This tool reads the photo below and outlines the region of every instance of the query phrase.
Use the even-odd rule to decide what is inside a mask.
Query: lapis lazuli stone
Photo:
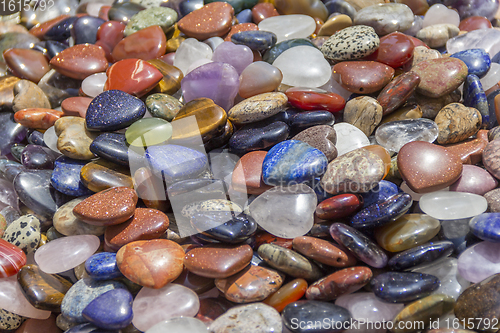
[[[129,164],[128,148],[125,136],[124,134],[116,133],[103,133],[96,137],[90,146],[90,151],[95,154],[104,159],[123,165],[128,166]]]
[[[230,152],[237,154],[244,154],[251,151],[268,149],[274,145],[287,139],[290,133],[288,125],[281,121],[271,121],[266,120],[246,125],[235,132],[229,141],[229,146]]]
[[[262,171],[262,177],[265,184],[270,185],[285,185],[301,183],[312,180],[316,177],[322,175],[327,169],[328,161],[324,153],[306,143],[296,140],[286,140],[274,146],[266,155],[263,162]]]
[[[478,76],[477,75],[469,74],[466,78],[463,89],[464,105],[470,107],[476,108],[480,112],[482,116],[482,124],[489,127],[490,123],[489,110],[486,95],[483,88]]]
[[[496,116],[495,105],[494,100],[496,96],[500,94],[500,90],[495,90],[487,95],[487,100],[489,111],[489,117],[490,117],[488,129],[498,126],[498,120]]]
[[[283,323],[290,331],[303,333],[307,332],[316,333],[337,333],[349,329],[351,322],[351,314],[347,309],[329,302],[306,300],[300,300],[287,305],[282,312]]]
[[[291,134],[292,136],[310,127],[321,125],[333,125],[335,121],[335,117],[331,112],[327,111],[305,111],[303,112],[299,112],[293,115],[290,119],[290,123],[289,123]]]
[[[450,241],[438,241],[436,242],[432,242],[418,246],[396,254],[388,262],[388,266],[394,270],[403,270],[420,265],[429,263],[448,256],[452,254],[454,250],[454,244]]]
[[[240,243],[245,241],[257,231],[257,224],[253,218],[243,213],[235,216],[234,212],[215,211],[213,212],[209,212],[194,214],[191,218],[191,225],[201,233],[222,242],[229,243]]]
[[[84,16],[77,19],[72,25],[71,34],[74,40],[75,44],[83,44],[87,43],[91,44],[95,44],[97,37],[97,33],[99,28],[105,21],[101,18],[90,16]]]
[[[461,51],[452,54],[450,57],[456,58],[462,60],[466,65],[468,69],[468,74],[472,74],[476,75],[480,78],[484,76],[488,71],[491,64],[491,60],[489,54],[482,49],[469,49]]]
[[[65,44],[57,41],[48,41],[46,42],[46,46],[47,54],[48,54],[50,58],[52,58],[67,48],[68,48],[68,45]]]
[[[53,169],[50,181],[53,187],[60,192],[72,196],[80,196],[93,194],[94,193],[84,186],[80,179],[80,174],[81,170],[89,161],[76,160],[63,156],[57,159],[54,163],[54,169]]]
[[[364,207],[369,206],[377,202],[381,202],[398,193],[401,192],[399,188],[396,184],[385,180],[381,180],[373,189],[366,193],[361,193],[362,198],[363,196]]]
[[[371,291],[372,290],[378,298],[390,303],[407,303],[427,296],[440,287],[440,282],[438,278],[429,274],[406,272],[388,272],[377,275],[370,282]]]
[[[242,44],[248,46],[251,50],[263,51],[269,49],[276,44],[277,38],[276,34],[271,32],[263,31],[242,31],[231,36],[231,41],[236,44]]]
[[[83,317],[98,327],[111,330],[124,328],[132,322],[133,317],[132,306],[133,298],[130,292],[125,289],[113,289],[102,294],[96,298],[85,307],[82,312]]]
[[[483,213],[472,218],[469,223],[470,230],[474,235],[483,240],[494,242],[500,242],[500,213]]]
[[[125,92],[118,90],[108,90],[100,94],[93,99],[88,108],[86,114],[86,125],[88,130],[111,131],[122,129],[127,127],[144,116],[146,111],[146,106],[141,100]]]
[[[116,258],[116,253],[108,252],[101,252],[93,255],[85,261],[85,267],[86,271],[91,278],[95,280],[107,280],[123,276],[119,269],[117,265]]]
[[[374,203],[371,205],[364,208],[353,216],[350,221],[352,226],[356,228],[363,228],[380,226],[397,219],[407,212],[412,205],[413,201],[410,195],[406,193],[399,193],[394,195],[383,201]]]
[[[239,23],[252,23],[252,13],[251,9],[245,9],[241,11],[236,17]]]
[[[61,21],[52,27],[45,33],[44,38],[47,40],[63,41],[71,37],[71,28],[73,24],[78,18],[77,16],[71,16]]]
[[[203,153],[194,149],[177,145],[159,145],[157,146],[152,146],[147,148],[145,156],[151,167],[154,172],[163,176],[164,179],[167,184],[171,184],[177,181],[194,178],[198,176],[208,168],[208,157]]]

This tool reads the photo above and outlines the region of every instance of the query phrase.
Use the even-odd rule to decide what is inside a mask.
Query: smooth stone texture
[[[97,37],[97,33],[100,26],[106,22],[101,18],[89,16],[89,17],[78,18],[72,25],[71,34],[76,44],[84,44],[88,43],[91,44],[95,44]]]
[[[0,311],[0,329],[5,330],[14,330],[20,327],[23,322],[24,318],[16,314],[6,310],[2,309]]]
[[[350,222],[351,226],[358,228],[365,228],[381,226],[396,220],[408,211],[411,207],[413,201],[410,195],[406,193],[399,193],[390,197],[384,201],[378,202],[364,208],[353,216],[351,217]]]
[[[43,272],[50,274],[54,274],[66,271],[79,265],[89,258],[98,248],[100,244],[99,239],[94,235],[79,235],[77,236],[70,236],[59,238],[47,243],[39,248],[35,253],[35,261]],[[60,257],[62,256],[64,260],[54,262],[53,258],[54,254]]]
[[[319,267],[311,261],[298,253],[292,250],[287,249],[277,245],[271,244],[264,244],[259,246],[258,251],[259,256],[270,266],[296,278],[302,278],[313,281],[317,280],[323,275]]]
[[[499,179],[500,175],[500,170],[498,160],[498,149],[500,146],[500,140],[494,140],[489,142],[483,152],[482,160],[485,167],[495,178]]]
[[[377,202],[384,201],[390,197],[400,192],[399,187],[393,183],[385,180],[383,180],[378,183],[378,185],[368,192],[361,194],[364,206],[366,207]]]
[[[464,165],[462,173],[460,179],[450,186],[450,191],[462,192],[466,192],[475,194],[482,195],[496,188],[498,184],[498,182],[490,173],[483,169],[479,167],[472,165]]]
[[[172,125],[168,122],[162,119],[154,118],[145,118],[137,121],[127,128],[125,135],[128,144],[137,147],[146,147],[160,144],[170,139],[172,135]]]
[[[345,104],[344,113],[344,121],[355,126],[361,130],[366,136],[370,136],[382,119],[383,109],[377,100],[368,96],[360,96],[350,100]]]
[[[500,272],[500,265],[496,254],[499,248],[499,244],[486,241],[484,241],[470,247],[460,254],[458,258],[458,271],[463,278],[473,283],[477,283],[491,276]]]
[[[404,104],[414,91],[420,82],[420,78],[415,72],[409,71],[411,72],[404,73],[398,76],[385,86],[379,94],[377,100],[382,107],[383,111],[383,115],[387,115],[395,111]]]
[[[260,195],[272,187],[265,184],[262,179],[262,163],[267,153],[264,151],[254,151],[246,154],[241,157],[235,166],[231,176],[231,184],[234,189],[239,192]]]
[[[156,93],[148,96],[145,102],[147,109],[152,116],[155,117],[164,119],[168,121],[172,121],[182,107],[182,103],[177,99],[172,96],[166,94]]]
[[[303,333],[308,332],[330,332],[334,333],[341,332],[350,326],[351,314],[347,309],[331,303],[319,301],[301,300],[287,305],[282,312],[282,316],[284,324],[290,331]],[[322,322],[326,317],[329,324],[331,329],[326,329],[317,328],[315,323]],[[297,327],[301,321],[303,328]]]
[[[245,214],[236,215],[232,212],[219,212],[216,211],[212,212],[199,213],[192,216],[190,221],[191,225],[201,233],[209,237],[226,243],[235,244],[243,242],[253,235],[257,229],[257,225],[253,218]]]
[[[95,254],[88,258],[85,262],[85,270],[89,277],[95,280],[110,280],[122,276],[122,275],[117,265],[116,253],[108,252],[100,252]]]
[[[46,109],[51,107],[50,103],[47,97],[41,88],[40,88],[34,83],[30,81],[26,80],[19,80],[14,86],[13,92],[14,94],[14,98],[12,102],[12,110],[15,112],[28,108],[44,108]]]
[[[331,126],[334,124],[335,118],[331,112],[327,111],[318,111],[320,110],[313,111],[309,111],[297,112],[292,109],[287,111],[291,111],[291,115],[288,121],[291,131],[292,135],[296,134],[303,130],[307,129],[307,128],[319,125],[327,125]]]
[[[180,89],[181,85],[181,80],[183,79],[183,75],[182,71],[178,68],[167,62],[163,60],[157,59],[152,59],[147,61],[161,72],[163,76],[156,89],[161,93],[168,94],[174,94]]]
[[[360,59],[371,54],[376,51],[379,46],[380,42],[379,38],[375,31],[372,27],[364,25],[357,25],[352,27],[348,27],[339,31],[334,34],[321,46],[321,50],[325,57],[328,59],[339,61]]]
[[[63,117],[63,112],[51,109],[45,109],[30,108],[18,111],[14,115],[14,120],[24,126],[29,128],[42,129],[47,129],[53,125],[62,115]]]
[[[362,197],[354,194],[340,194],[324,200],[318,204],[315,211],[315,215],[320,219],[333,220],[349,216],[360,210],[363,206],[367,207],[368,205],[363,202],[364,201]],[[376,187],[377,190],[380,187]]]
[[[21,162],[26,168],[31,169],[52,169],[54,166],[54,162],[57,157],[57,155],[49,148],[34,144],[29,144],[22,150],[21,157]]]
[[[102,328],[111,330],[125,328],[131,323],[133,318],[132,307],[133,298],[129,291],[122,289],[112,289],[100,295],[93,300],[83,309],[82,314],[84,318],[100,328]]]
[[[125,285],[116,281],[95,281],[90,278],[83,278],[74,284],[69,290],[63,300],[61,307],[61,313],[71,321],[73,322],[80,323],[86,322],[86,320],[83,316],[82,312],[91,302],[101,295],[111,290],[122,289],[126,289]]]
[[[20,201],[36,213],[46,218],[51,218],[57,209],[57,205],[56,203],[60,197],[50,185],[51,170],[26,170],[20,172],[15,178],[13,184]]]
[[[231,5],[223,2],[215,2],[206,5],[198,10],[192,12],[182,18],[178,23],[178,29],[187,36],[201,40],[207,39],[211,37],[223,37],[230,29],[234,10]]]
[[[376,53],[371,58],[376,58],[377,61],[385,64],[394,68],[402,67],[411,61],[414,50],[414,43],[411,37],[403,33],[398,32],[394,32],[380,38],[380,44]]]
[[[211,323],[209,327],[209,332],[214,333],[220,333],[227,332],[228,328],[238,332],[247,333],[258,331],[265,333],[280,332],[282,331],[282,320],[278,312],[273,308],[263,303],[257,302],[257,303],[235,307],[230,309]]]
[[[80,181],[80,172],[86,163],[85,161],[71,159],[64,156],[57,159],[54,164],[54,169],[51,176],[51,185],[60,192],[70,196],[82,196],[92,194],[92,192]]]
[[[444,47],[449,39],[455,37],[460,33],[459,29],[456,25],[445,23],[441,24],[436,24],[429,26],[425,27],[416,33],[416,37],[427,45],[432,48],[437,48]]]
[[[432,275],[427,274],[403,272],[385,272],[373,278],[370,283],[370,287],[377,297],[389,303],[405,303],[413,301],[420,298],[426,297],[439,287],[440,283],[438,278]]]
[[[357,11],[352,22],[356,25],[363,25],[372,26],[380,37],[396,31],[403,31],[410,28],[414,17],[413,13],[409,7],[403,4],[395,3],[397,4],[390,3],[392,4],[380,4],[369,6]]]
[[[187,331],[193,333],[207,333],[207,327],[205,323],[199,319],[187,317],[177,317],[169,320],[162,321],[150,328],[145,332],[150,333],[161,333],[167,331],[173,333],[182,333]]]
[[[484,77],[490,68],[491,62],[490,56],[482,49],[468,49],[466,50],[460,51],[453,54],[450,57],[456,58],[462,60],[466,65],[468,69],[468,75],[472,74],[476,75],[480,78]]]
[[[9,277],[17,274],[22,267],[26,264],[27,260],[26,256],[22,249],[21,249],[12,243],[2,239],[0,241],[0,274],[1,278]]]
[[[488,207],[488,211],[491,212],[500,212],[500,206],[499,208],[500,200],[500,193],[499,189],[494,189],[484,194],[484,197],[487,201]]]
[[[102,93],[93,99],[87,111],[85,120],[87,129],[97,131],[111,131],[125,128],[144,116],[146,109],[145,104],[140,100],[124,92],[117,90],[110,90]]]
[[[73,79],[82,80],[93,74],[106,71],[108,64],[104,50],[97,46],[90,44],[80,44],[66,49],[62,51],[57,55],[51,59],[50,64],[57,72]]]
[[[58,208],[53,217],[53,225],[56,230],[60,233],[66,236],[83,235],[93,235],[100,236],[104,234],[105,228],[106,227],[94,226],[86,223],[76,217],[73,213],[73,208],[78,204],[86,198],[81,196],[81,198],[77,198],[70,201]]]
[[[338,157],[329,163],[326,171],[321,179],[321,185],[325,191],[331,194],[337,194],[341,192],[349,192],[360,193],[367,192],[374,188],[383,177],[385,169],[384,163],[380,157],[374,153],[363,148],[359,148]]]
[[[325,240],[307,236],[302,236],[293,238],[293,249],[307,257],[316,261],[330,266],[339,267],[347,267],[352,261],[346,253],[333,244]]]
[[[124,35],[128,36],[142,29],[146,28],[150,26],[159,26],[167,33],[169,28],[177,21],[178,16],[176,11],[170,8],[162,7],[156,7],[148,8],[139,12],[130,18],[124,31]]]
[[[142,331],[147,331],[157,323],[177,317],[193,317],[197,314],[200,307],[200,302],[197,294],[191,290],[181,285],[171,283],[159,289],[142,288],[136,296],[132,306],[132,310],[134,315],[133,324],[136,328]]]
[[[375,133],[375,137],[378,143],[390,151],[399,152],[402,147],[406,144],[413,141],[421,141],[434,142],[437,138],[439,134],[439,129],[436,123],[429,119],[423,119],[400,120],[389,122],[378,127]]]
[[[330,235],[337,243],[346,247],[357,258],[372,267],[379,268],[386,266],[388,259],[384,251],[376,244],[366,236],[359,231],[347,225],[338,223],[333,223],[330,228]]]
[[[108,76],[104,73],[97,73],[89,76],[82,81],[81,86],[82,92],[86,95],[92,98],[93,98],[100,94],[104,91],[104,86],[106,82]]]
[[[206,59],[206,63],[210,61],[213,55],[213,51],[208,45],[197,40],[193,38],[189,38],[183,41],[175,53],[175,57],[173,65],[182,71],[186,75],[188,71],[192,64],[201,59]]]
[[[236,70],[239,76],[247,66],[253,62],[254,57],[252,51],[248,46],[236,44],[232,42],[222,42],[214,51],[212,58],[213,62],[220,62],[229,64],[233,66]]]
[[[312,228],[314,220],[313,214],[317,204],[317,199],[316,195],[312,189],[306,185],[302,184],[286,187],[278,186],[268,190],[252,201],[248,208],[249,215],[253,217],[259,226],[275,236],[285,238],[293,238],[304,235]]]
[[[439,191],[440,192],[428,193],[421,197],[419,202],[420,208],[423,212],[435,218],[443,220],[448,220],[469,218],[485,212],[487,208],[487,202],[485,198],[479,195],[470,193]]]
[[[430,242],[426,244],[414,247],[410,249],[398,253],[388,261],[388,266],[394,270],[404,270],[418,266],[430,264],[439,260],[440,259],[448,257],[454,250],[454,246],[452,242],[448,241],[438,241],[436,242]]]
[[[85,165],[81,169],[80,175],[81,181],[85,187],[94,192],[98,192],[104,190],[114,187],[126,187],[133,188],[134,186],[133,181],[129,173],[129,169],[106,160],[98,159]]]
[[[337,139],[335,145],[338,152],[338,156],[341,156],[360,147],[367,146],[371,144],[369,140],[365,134],[360,130],[356,127],[347,123],[343,122],[334,125],[333,127],[336,133]]]
[[[107,79],[104,86],[104,91],[111,90],[119,90],[140,98],[152,90],[160,81],[163,77],[162,73],[154,66],[149,63],[139,59],[123,59],[110,66],[106,71]]]
[[[283,74],[282,84],[286,84],[292,86],[296,86],[312,88],[319,87],[327,83],[331,76],[330,73],[330,66],[326,60],[325,60],[322,52],[315,48],[307,46],[296,46],[281,53],[274,61],[272,65],[278,68]]]
[[[34,252],[37,248],[40,242],[41,237],[40,228],[41,223],[39,219],[33,215],[23,215],[8,225],[3,234],[2,239],[14,245],[22,250],[27,254]]]
[[[412,67],[412,69],[421,79],[421,80],[415,91],[428,97],[436,98],[441,97],[455,90],[466,78],[468,71],[466,64],[461,60],[454,58],[441,58],[423,61]]]
[[[324,153],[328,161],[330,161],[337,157],[337,149],[335,148],[336,138],[336,133],[332,126],[324,125],[319,125],[317,126],[309,127],[293,137],[292,136],[292,140],[296,140],[304,142],[319,150]]]
[[[478,110],[482,117],[483,128],[484,127],[490,128],[496,120],[492,119],[497,116],[490,116],[489,111],[488,101],[484,90],[482,86],[481,82],[477,76],[472,74],[467,76],[464,85],[463,89],[464,93],[464,105]]]
[[[26,79],[38,83],[43,76],[49,71],[49,64],[42,53],[34,50],[18,48],[13,48],[5,51],[3,56],[6,63],[12,74],[22,79]]]
[[[228,119],[235,124],[245,124],[260,121],[275,115],[284,110],[288,99],[285,94],[278,92],[273,92],[269,93],[265,93],[253,96],[237,104],[227,112]]]
[[[435,3],[429,8],[425,14],[423,22],[424,27],[430,26],[442,23],[452,24],[453,25],[458,26],[460,22],[460,18],[458,14],[455,10],[449,9],[444,5],[439,3]]]
[[[43,310],[58,312],[65,294],[71,288],[72,284],[68,281],[60,276],[47,274],[42,271],[34,264],[23,266],[18,275],[18,280],[24,294],[28,300],[35,308]]]
[[[427,142],[419,141],[414,141],[406,144],[401,148],[397,157],[397,161],[398,169],[402,177],[406,182],[411,190],[418,193],[425,193],[440,190],[452,184],[460,177],[462,170],[462,163],[456,155],[449,152],[444,148]]]
[[[470,108],[459,103],[451,103],[440,110],[435,119],[435,121],[438,126],[439,132],[437,140],[438,144],[447,144],[460,142],[473,135],[480,129],[482,122],[481,112],[474,108]]]
[[[166,48],[166,35],[160,27],[155,25],[141,30],[126,37],[119,41],[113,49],[111,55],[114,60],[117,61],[129,58],[138,58],[144,60],[148,60],[157,58],[165,54]]]
[[[255,61],[246,67],[240,75],[240,82],[238,94],[244,98],[248,98],[260,94],[274,91],[282,81],[283,75],[279,69],[263,61]]]
[[[345,105],[345,101],[339,94],[323,92],[321,90],[312,88],[308,89],[298,87],[300,88],[290,88],[285,92],[289,102],[292,106],[301,110],[306,110],[310,111],[315,110],[326,110],[335,113],[342,110]]]
[[[292,14],[290,15],[282,15],[273,17],[269,17],[263,20],[258,24],[259,30],[272,32],[277,35],[277,43],[296,38],[306,38],[314,32],[316,28],[316,24],[313,18],[306,15]]]
[[[231,41],[236,44],[242,44],[247,46],[253,50],[264,51],[270,48],[276,44],[277,38],[275,34],[271,32],[263,31],[241,31],[231,36]]]
[[[352,62],[344,61],[334,65],[332,69],[332,78],[336,81],[345,89],[353,93],[364,94],[370,94],[380,90],[388,84],[393,78],[395,72],[393,68],[381,63],[373,61],[358,61]]]
[[[455,144],[447,145],[446,149],[455,154],[459,156],[463,164],[476,164],[482,161],[482,154],[485,148],[489,141],[482,139],[473,139],[471,140],[465,140],[464,142]]]
[[[127,166],[129,165],[128,148],[126,141],[125,135],[118,133],[102,133],[93,140],[89,148],[91,152],[97,155],[102,158],[121,165]]]
[[[0,279],[0,307],[4,310],[15,313],[16,315],[38,319],[47,319],[51,313],[50,311],[42,310],[37,309],[31,305],[24,295],[16,276],[12,276],[10,277]]]
[[[298,278],[300,279],[295,279],[280,288],[280,289],[265,300],[264,299],[264,303],[271,306],[280,312],[289,304],[294,302],[300,299],[305,294],[307,287],[307,283],[304,279]]]
[[[0,131],[1,135],[0,152],[3,156],[10,152],[10,146],[14,143],[18,143],[22,141],[26,136],[27,128],[18,123],[14,119],[14,115],[9,112],[0,112]]]
[[[286,40],[278,43],[270,49],[266,51],[263,55],[263,61],[268,62],[266,63],[272,64],[279,55],[290,48],[298,46],[305,45],[316,47],[309,39],[305,38],[291,38],[293,39]]]
[[[500,213],[484,213],[476,216],[470,220],[469,224],[470,230],[474,235],[483,240],[491,242],[500,242],[500,235],[498,232],[498,228],[497,226],[500,221]]]
[[[67,116],[58,119],[54,125],[55,134],[57,135],[57,141],[56,146],[59,152],[72,159],[84,160],[88,160],[95,157],[89,148],[96,135],[89,132],[86,128],[84,118]]]

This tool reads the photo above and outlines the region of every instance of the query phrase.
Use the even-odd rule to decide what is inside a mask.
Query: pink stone
[[[454,184],[450,185],[450,191],[465,192],[483,195],[487,192],[497,187],[498,182],[488,171],[481,168],[477,166],[471,165],[463,165],[462,175]]]
[[[21,316],[38,319],[46,319],[50,317],[51,312],[37,309],[30,304],[24,295],[17,280],[17,276],[13,276],[0,279],[0,308],[12,312]]]
[[[42,271],[49,274],[54,274],[66,271],[75,267],[86,261],[89,257],[95,253],[99,247],[100,241],[98,237],[93,235],[78,235],[64,237],[53,240],[40,247],[35,253],[35,261]],[[57,261],[53,259],[57,257]]]

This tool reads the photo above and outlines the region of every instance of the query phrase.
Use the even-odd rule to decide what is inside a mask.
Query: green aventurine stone
[[[160,118],[145,118],[135,122],[129,127],[125,133],[125,136],[128,144],[138,147],[143,147],[160,144],[170,139],[172,135],[172,127],[170,123]]]
[[[234,8],[235,14],[237,14],[243,10],[246,9],[250,9],[258,3],[258,0],[205,0],[203,4],[206,4],[214,2],[225,2],[229,4]]]
[[[175,10],[165,7],[157,7],[155,8],[149,8],[141,11],[136,14],[131,18],[126,27],[124,31],[124,35],[128,36],[140,30],[151,26],[158,25],[166,32],[177,22],[178,16]]]
[[[177,99],[169,95],[160,93],[156,93],[148,96],[145,102],[147,109],[153,117],[160,118],[164,119],[168,121],[172,121],[183,106],[181,102]]]

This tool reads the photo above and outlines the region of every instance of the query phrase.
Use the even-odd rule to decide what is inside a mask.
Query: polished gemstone
[[[361,196],[353,194],[340,194],[325,200],[318,204],[315,212],[316,216],[322,219],[333,220],[345,217],[352,215],[363,207],[363,199]]]
[[[90,132],[85,127],[85,118],[68,116],[57,120],[54,125],[55,133],[57,136],[57,140],[56,147],[59,152],[72,159],[85,160],[90,160],[96,156],[91,152],[89,148],[96,135]]]
[[[350,218],[351,225],[356,228],[366,228],[380,226],[396,220],[408,211],[412,205],[413,201],[410,195],[406,193],[399,193],[383,201],[374,203],[369,206],[367,206]]]
[[[17,274],[22,267],[26,264],[26,256],[24,252],[18,247],[5,240],[0,239],[0,276],[3,278],[9,277]]]
[[[83,196],[92,194],[92,191],[89,190],[80,179],[80,173],[86,162],[86,161],[77,160],[62,156],[55,161],[54,166],[55,166],[51,176],[51,185],[58,191],[71,196]]]
[[[190,13],[177,22],[179,28],[185,35],[202,40],[212,37],[217,36],[221,37],[228,33],[231,27],[232,20],[234,13],[232,6],[224,2],[215,2],[208,4],[196,11]]]
[[[38,83],[43,76],[49,71],[49,64],[43,53],[34,50],[19,48],[13,48],[5,51],[3,55],[6,64],[15,76]]]
[[[138,58],[144,60],[154,59],[165,54],[166,46],[166,38],[164,32],[160,27],[155,25],[138,31],[124,38],[116,44],[113,49],[111,55],[114,60],[117,61],[129,58]]]
[[[50,65],[58,72],[73,79],[82,80],[91,75],[96,73],[103,72],[108,68],[108,62],[105,56],[103,49],[97,46],[90,44],[80,44],[66,49],[62,51],[50,60]]]
[[[370,287],[377,297],[389,303],[406,303],[428,296],[439,287],[440,283],[438,278],[432,275],[427,274],[404,272],[386,272],[374,277],[370,282]]]
[[[377,92],[387,85],[392,79],[394,75],[394,69],[382,63],[371,61],[357,61],[355,62],[341,62],[334,65],[332,69],[333,77],[343,88],[353,93],[366,94]]]
[[[428,97],[436,98],[441,97],[455,90],[466,78],[468,71],[466,64],[458,58],[448,58],[434,59],[423,61],[414,66],[412,69],[421,79],[416,91]]]

